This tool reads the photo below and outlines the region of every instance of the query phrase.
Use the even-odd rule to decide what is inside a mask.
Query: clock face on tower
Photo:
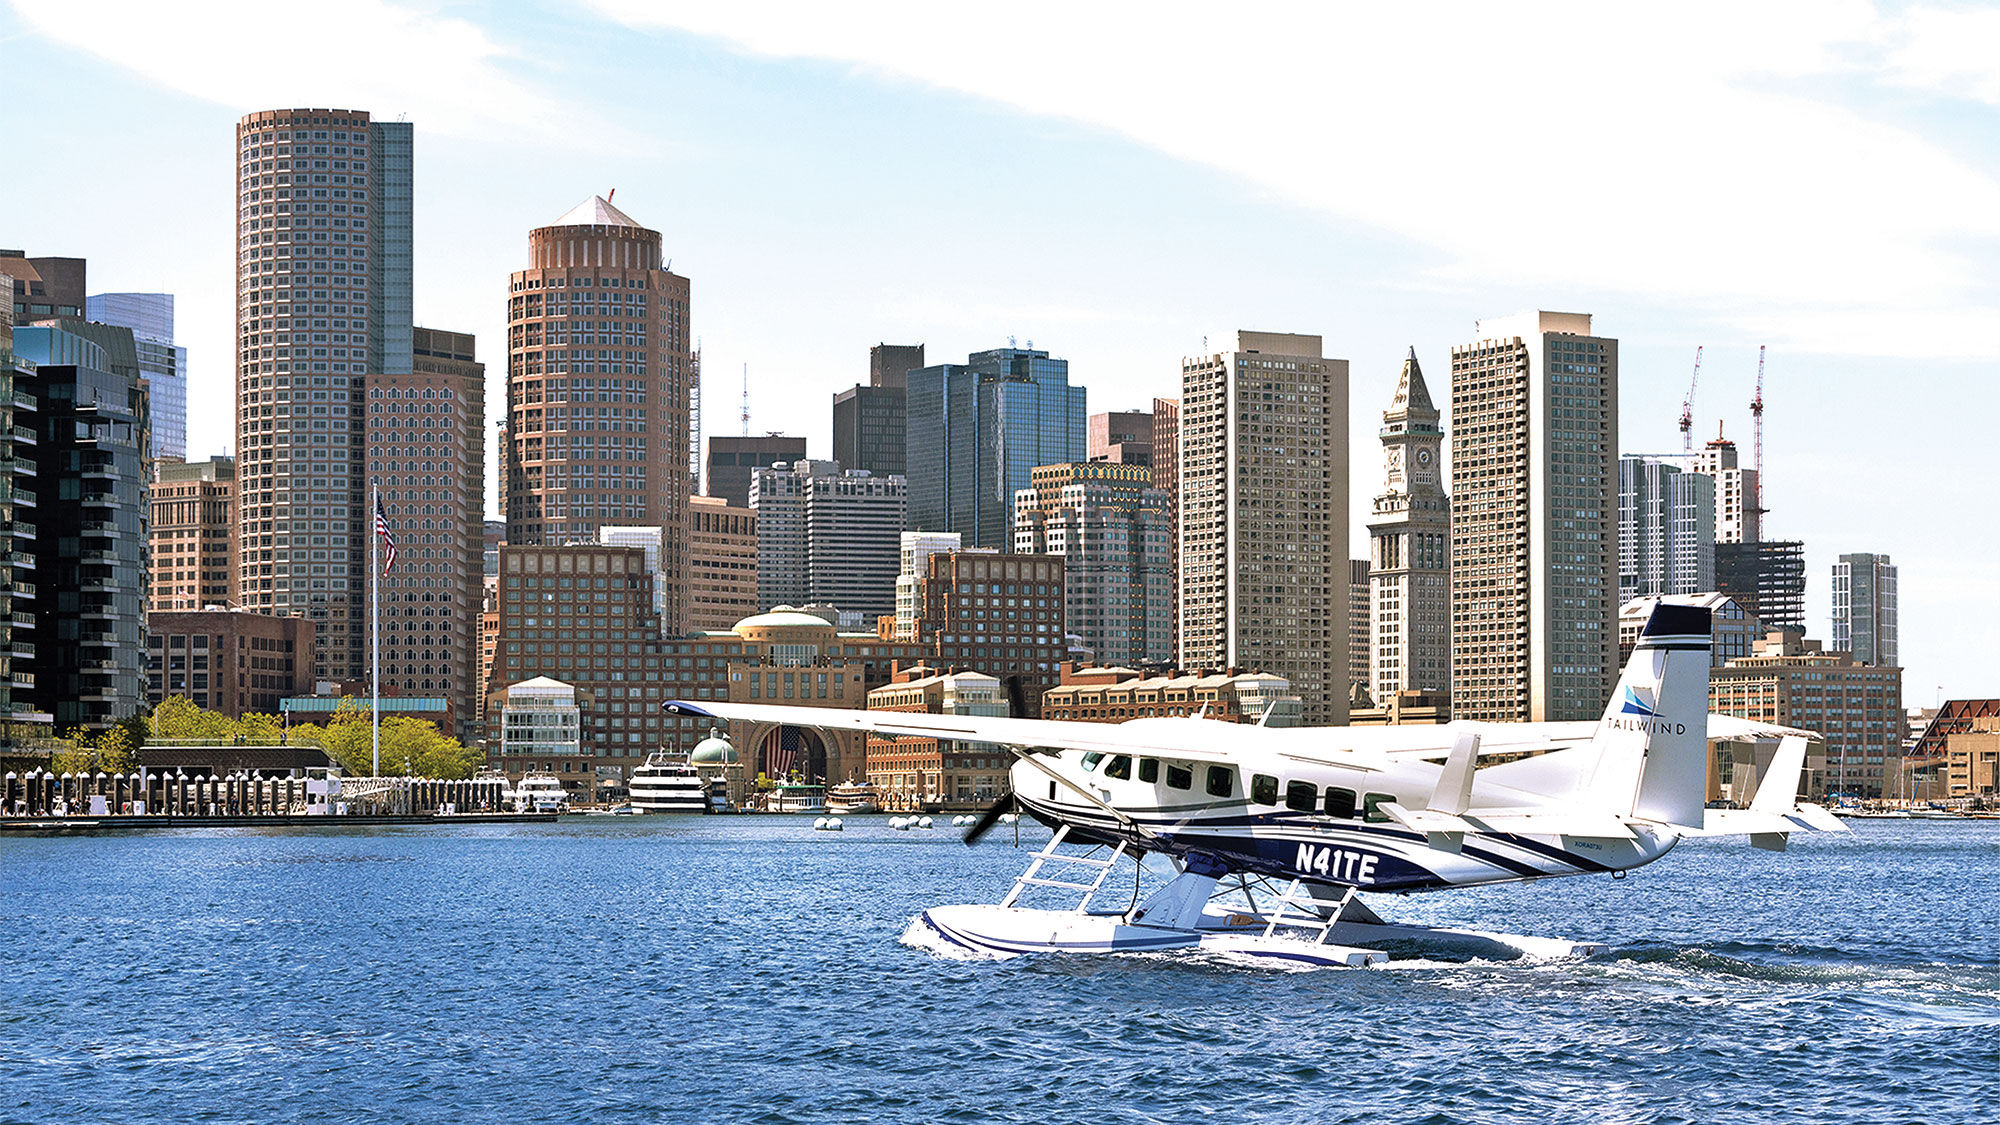
[[[1432,460],[1432,452],[1427,448],[1420,448],[1416,454],[1416,460],[1419,467],[1429,467]]]

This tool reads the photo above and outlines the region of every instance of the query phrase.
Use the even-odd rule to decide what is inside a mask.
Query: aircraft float
[[[676,714],[1000,745],[1014,755],[1010,792],[966,833],[971,844],[1015,807],[1049,826],[1054,833],[999,903],[937,906],[924,912],[912,928],[967,955],[1005,957],[1036,952],[1128,952],[1197,949],[1311,965],[1367,965],[1387,960],[1389,950],[1420,955],[1577,957],[1602,950],[1593,943],[1386,921],[1357,895],[1414,893],[1591,874],[1616,876],[1659,859],[1686,837],[1747,834],[1756,846],[1782,851],[1791,831],[1846,831],[1829,811],[1795,798],[1811,732],[1708,713],[1711,621],[1707,608],[1662,602],[1647,621],[1603,717],[1594,723],[1453,723],[1431,727],[1269,728],[1190,717],[1137,718],[1119,724],[675,701],[664,708]],[[1709,739],[1777,740],[1777,749],[1748,809],[1706,809]],[[1121,858],[1163,857],[1171,877],[1124,908],[1092,908],[1091,902]],[[1019,906],[1023,893],[1052,890],[1080,896],[1064,910]]]

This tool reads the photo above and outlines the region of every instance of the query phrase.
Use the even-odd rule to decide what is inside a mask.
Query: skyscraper
[[[966,364],[940,364],[909,372],[906,440],[911,530],[960,532],[967,546],[1005,549],[1011,540],[1013,493],[1030,486],[1034,466],[1085,460],[1086,389],[1069,384],[1067,362],[1040,351],[1009,347],[971,354]]]
[[[1177,654],[1180,609],[1179,568],[1180,547],[1178,513],[1179,493],[1179,398],[1155,398],[1152,402],[1152,422],[1151,447],[1153,485],[1165,496],[1167,503],[1167,535],[1173,563],[1170,567],[1170,624],[1169,649]]]
[[[878,476],[899,475],[906,473],[906,408],[908,371],[924,367],[924,345],[890,345],[883,343],[870,349],[870,383],[837,393],[833,400],[833,459],[849,470],[863,470]]]
[[[669,587],[662,596],[673,633],[686,629],[687,522],[691,481],[689,441],[691,366],[688,279],[665,269],[660,232],[644,227],[603,197],[594,197],[529,235],[529,267],[510,275],[506,508],[509,544],[555,544],[593,539],[603,524],[659,526],[662,530],[660,571]]]
[[[754,510],[732,506],[718,497],[697,496],[690,499],[690,626],[696,630],[725,630],[757,612],[757,518]]]
[[[1832,648],[1851,653],[1856,664],[1887,667],[1899,667],[1897,569],[1888,555],[1854,553],[1841,555],[1832,572]]]
[[[1370,531],[1372,550],[1370,573],[1373,620],[1370,691],[1378,707],[1402,690],[1448,691],[1451,678],[1450,499],[1442,487],[1440,411],[1434,406],[1413,348],[1404,362],[1391,406],[1384,414],[1380,439],[1385,450],[1386,490],[1375,498]]]
[[[756,513],[759,606],[767,610],[779,605],[831,604],[844,611],[861,613],[866,620],[894,613],[906,484],[901,476],[877,477],[859,471],[845,471],[835,462],[800,460],[788,466],[756,469],[752,472],[750,506]]]
[[[1451,462],[1452,710],[1454,718],[1500,721],[1561,721],[1597,718],[1612,690],[1616,669],[1616,499],[1618,341],[1593,335],[1588,314],[1537,312],[1477,324],[1477,341],[1452,348]]]
[[[1696,594],[1715,590],[1715,478],[1658,458],[1627,455],[1618,460],[1619,603],[1643,596]]]
[[[1063,557],[1065,578],[1065,624],[1094,654],[1099,665],[1163,666],[1171,663],[1171,573],[1173,558],[1166,525],[1166,497],[1151,486],[1150,469],[1144,465],[1097,461],[1036,467],[1032,487],[1016,493],[1013,552]]]
[[[258,112],[241,118],[236,132],[238,600],[248,610],[309,616],[317,626],[319,667],[332,680],[362,681],[366,676],[365,619],[369,522],[362,420],[368,376],[411,373],[411,254],[412,125],[401,122],[373,122],[361,111],[304,108]]]
[[[1711,477],[1715,483],[1715,502],[1714,543],[1753,543],[1762,540],[1762,511],[1759,506],[1759,472],[1755,469],[1740,467],[1737,446],[1722,436],[1718,429],[1718,436],[1707,443],[1696,455],[1695,472]]]
[[[1121,411],[1092,414],[1088,417],[1087,452],[1089,461],[1103,461],[1146,466],[1153,464],[1154,415],[1143,411]]]
[[[381,577],[381,690],[407,696],[445,696],[470,737],[482,689],[478,656],[484,553],[484,365],[477,362],[473,335],[415,327],[412,332],[412,372],[372,376],[367,392],[366,466],[399,547],[395,566]]]
[[[184,461],[187,454],[187,349],[175,343],[175,302],[172,293],[111,293],[88,296],[86,306],[89,320],[132,330],[140,368],[147,385],[152,426],[152,456],[159,461]]]
[[[1341,724],[1348,714],[1348,363],[1324,357],[1319,336],[1240,331],[1233,351],[1183,359],[1179,426],[1179,664],[1188,670],[1218,672],[1231,667],[1283,675],[1301,699],[1306,725]]]
[[[151,507],[148,612],[195,611],[211,606],[229,606],[235,602],[236,479],[234,458],[214,457],[198,463],[161,463],[151,489]]]
[[[760,435],[734,436],[711,436],[707,439],[708,449],[706,467],[707,495],[725,500],[734,507],[745,508],[749,506],[750,481],[753,470],[779,464],[788,464],[806,458],[806,438],[768,433]]]

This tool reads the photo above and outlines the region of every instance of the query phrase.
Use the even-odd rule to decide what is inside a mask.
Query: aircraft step
[[[1119,844],[1107,859],[1061,853],[1059,849],[1068,835],[1068,825],[1063,825],[1057,831],[1044,850],[1034,853],[1027,868],[1002,900],[1001,906],[1012,906],[1030,886],[1044,886],[1081,892],[1080,902],[1072,909],[1080,913],[1087,910],[1091,899],[1109,875],[1112,868],[1125,853],[1125,845]],[[1095,879],[1088,883],[1051,879],[1039,876],[1043,865],[1052,861],[1075,863],[1098,869]]]

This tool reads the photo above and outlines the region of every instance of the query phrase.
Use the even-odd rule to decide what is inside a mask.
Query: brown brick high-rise
[[[539,545],[593,540],[602,525],[648,525],[662,527],[659,572],[670,585],[663,593],[665,619],[676,632],[687,629],[690,377],[689,280],[664,269],[660,232],[645,228],[602,198],[593,198],[547,226],[529,232],[530,267],[512,275],[510,288],[505,502],[508,544]]]

